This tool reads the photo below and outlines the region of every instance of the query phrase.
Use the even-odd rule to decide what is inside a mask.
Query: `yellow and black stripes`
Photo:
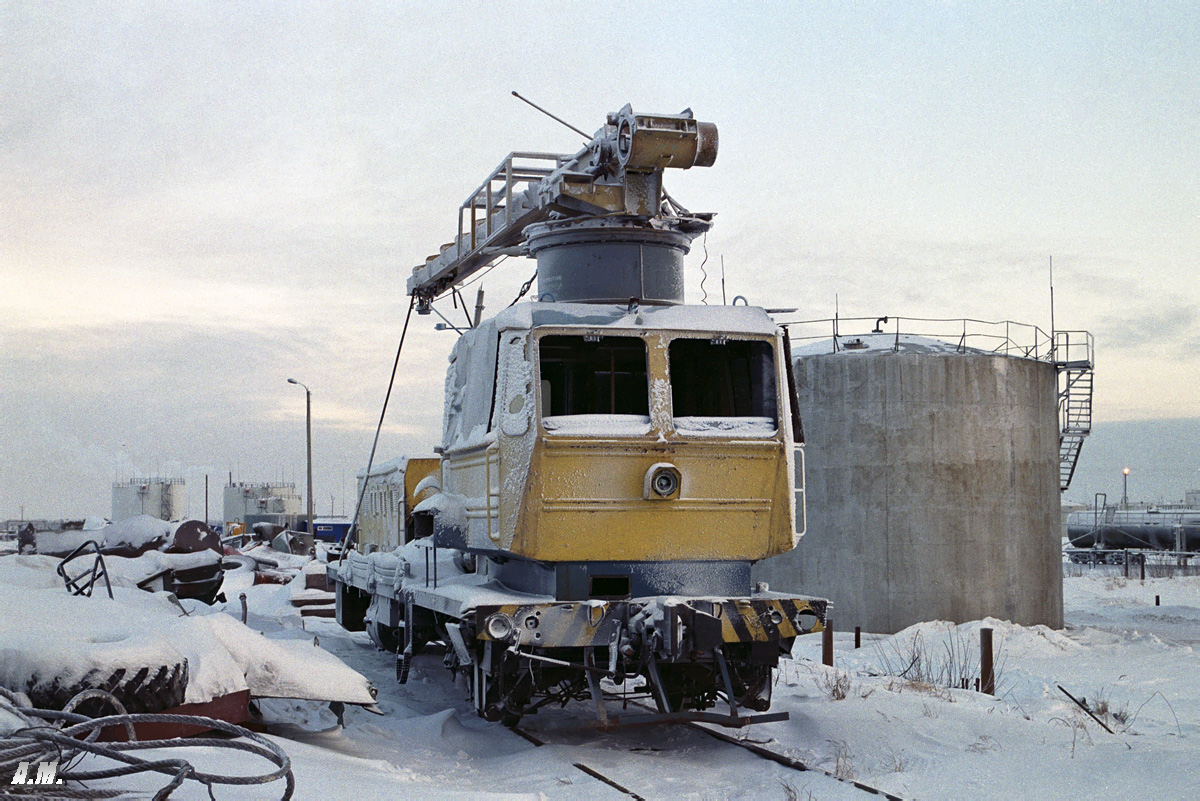
[[[791,638],[807,633],[823,629],[825,602],[812,599],[788,598],[756,599],[752,597],[714,601],[693,601],[688,604],[698,611],[706,612],[721,621],[721,640],[726,643],[747,642],[768,642]],[[711,603],[711,611],[703,608]]]
[[[687,599],[663,604],[654,619],[659,628],[679,633],[681,637],[671,636],[673,642],[690,641],[690,648],[708,650],[720,643],[758,643],[777,642],[823,629],[826,605],[824,600],[793,597]],[[632,620],[645,622],[647,605],[634,601],[592,601],[482,606],[476,610],[477,639],[544,648],[609,646],[620,628],[628,632]]]

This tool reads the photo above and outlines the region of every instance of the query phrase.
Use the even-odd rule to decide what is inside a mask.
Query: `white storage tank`
[[[279,516],[297,516],[303,514],[302,499],[293,482],[263,482],[257,483],[239,482],[231,483],[223,489],[223,519],[226,524],[235,523],[246,523],[248,517]]]
[[[167,521],[182,519],[187,514],[185,481],[181,478],[146,477],[114,482],[112,493],[112,522],[118,522],[141,515],[148,515]]]
[[[796,591],[830,599],[836,627],[892,634],[916,622],[940,619],[961,622],[992,616],[1024,625],[1062,626],[1062,587],[1060,541],[1059,439],[1056,366],[1050,361],[995,353],[929,338],[877,333],[837,342],[829,338],[794,350],[795,382],[806,442],[808,532],[794,551],[755,565],[755,577],[782,591]]]

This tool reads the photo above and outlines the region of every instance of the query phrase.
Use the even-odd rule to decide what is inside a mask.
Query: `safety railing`
[[[408,290],[426,293],[431,290],[440,291],[450,279],[466,277],[499,254],[503,249],[517,244],[525,227],[548,213],[534,192],[546,178],[562,168],[573,156],[533,152],[515,152],[509,154],[467,198],[459,208],[457,233],[453,242],[444,245],[439,253],[429,257],[424,265],[415,269]]]
[[[530,186],[538,183],[562,166],[570,157],[557,154],[526,152],[513,152],[503,161],[460,206],[455,257],[461,259],[489,243],[495,234],[507,232],[530,206],[520,203],[520,194]]]
[[[843,317],[779,322],[789,329],[793,345],[830,339],[835,352],[846,349],[863,336],[889,335],[894,349],[899,349],[903,336],[916,336],[944,341],[963,353],[971,349],[996,354],[1054,362],[1061,360],[1060,354],[1067,350],[1076,355],[1085,350],[1090,360],[1092,337],[1086,332],[1057,332],[1052,336],[1038,326],[1009,320],[994,321],[969,318],[939,318],[888,316],[877,317]]]

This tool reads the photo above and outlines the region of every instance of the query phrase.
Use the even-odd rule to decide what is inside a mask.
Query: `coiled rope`
[[[188,779],[204,784],[213,799],[213,785],[247,786],[265,784],[284,779],[286,784],[281,799],[293,797],[295,783],[290,758],[278,745],[255,733],[234,724],[208,717],[159,713],[126,714],[115,697],[98,690],[87,690],[66,705],[70,711],[78,701],[105,696],[121,713],[93,718],[72,712],[41,709],[31,706],[27,697],[0,686],[0,711],[16,717],[26,725],[0,737],[0,794],[23,794],[62,798],[112,798],[126,791],[55,785],[12,785],[12,780],[21,763],[56,762],[77,763],[60,770],[57,776],[65,781],[82,782],[113,778],[147,772],[158,772],[171,777],[169,782],[154,794],[154,800],[165,799]],[[180,758],[146,759],[129,752],[182,747],[221,748],[246,752],[263,758],[277,766],[276,770],[256,775],[227,775],[199,771],[188,761]],[[243,739],[233,740],[215,737],[197,737],[106,743],[95,742],[103,728],[124,726],[129,734],[136,723],[160,723],[202,726]],[[99,770],[78,770],[77,759],[88,754],[123,764]]]

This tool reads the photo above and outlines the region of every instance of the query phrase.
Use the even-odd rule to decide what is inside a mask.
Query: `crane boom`
[[[426,311],[433,299],[504,256],[519,254],[528,226],[555,218],[594,217],[617,214],[647,218],[664,217],[662,179],[664,169],[713,165],[717,154],[718,136],[716,125],[695,120],[690,109],[676,115],[635,114],[629,104],[608,116],[605,123],[585,147],[573,155],[527,152],[512,152],[460,206],[457,236],[423,264],[415,267],[406,287],[408,294],[416,297],[418,311]],[[666,214],[688,213],[677,207],[667,210]],[[712,215],[691,215],[706,222]]]

